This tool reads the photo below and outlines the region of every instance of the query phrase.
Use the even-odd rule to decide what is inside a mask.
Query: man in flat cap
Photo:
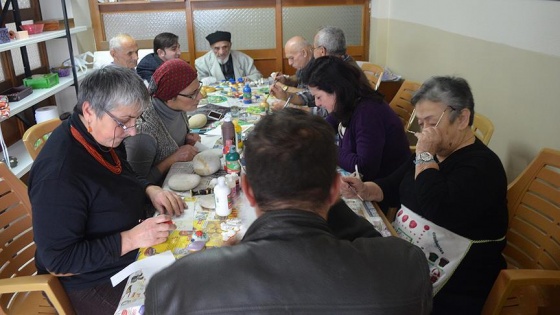
[[[198,72],[198,78],[206,84],[212,83],[217,81],[233,79],[237,81],[238,78],[253,80],[257,80],[262,77],[261,73],[256,69],[253,59],[247,55],[239,51],[231,50],[231,32],[217,31],[206,37],[212,49],[212,50],[195,60],[195,65]]]

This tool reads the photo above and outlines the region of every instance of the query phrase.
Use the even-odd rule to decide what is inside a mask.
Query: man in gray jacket
[[[195,60],[195,64],[198,74],[198,78],[206,84],[223,80],[228,80],[232,79],[236,80],[240,78],[247,79],[254,81],[260,79],[262,76],[255,66],[252,58],[245,54],[239,51],[231,50],[232,45],[230,32],[220,31],[216,31],[206,37],[212,50]]]
[[[210,249],[186,256],[154,276],[146,289],[145,314],[389,314],[402,315],[431,313],[432,288],[425,256],[419,248],[396,237],[380,237],[366,220],[358,217],[339,200],[340,176],[336,171],[337,156],[333,130],[323,118],[295,109],[289,108],[274,114],[264,117],[250,134],[245,145],[246,172],[242,180],[242,190],[258,216],[238,245]]]

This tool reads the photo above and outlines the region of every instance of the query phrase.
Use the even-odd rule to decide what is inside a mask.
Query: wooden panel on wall
[[[366,60],[369,53],[369,19],[370,13],[369,0],[325,0],[321,1],[309,0],[190,0],[170,2],[148,2],[140,1],[109,3],[100,3],[96,0],[89,0],[92,23],[94,30],[97,50],[108,50],[107,38],[105,38],[102,13],[162,11],[185,10],[186,22],[186,32],[188,39],[188,51],[181,54],[181,58],[193,64],[194,59],[206,53],[206,51],[194,51],[196,47],[193,22],[193,12],[200,10],[236,9],[243,8],[275,8],[275,47],[271,49],[247,50],[241,50],[253,58],[258,68],[265,77],[272,72],[279,71],[289,74],[295,73],[295,69],[289,66],[284,57],[282,35],[282,7],[345,5],[363,5],[362,32],[362,45],[348,47],[348,53],[357,60]],[[144,40],[139,42],[140,48],[151,48],[151,42]]]

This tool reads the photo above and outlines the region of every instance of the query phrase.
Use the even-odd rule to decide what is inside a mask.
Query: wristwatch
[[[432,154],[428,152],[422,152],[418,154],[417,154],[415,159],[414,162],[415,165],[427,163],[435,162],[435,160]]]

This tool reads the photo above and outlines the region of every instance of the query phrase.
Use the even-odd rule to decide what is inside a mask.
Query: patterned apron
[[[495,240],[484,240],[474,241],[452,232],[422,217],[409,209],[405,206],[401,204],[401,209],[398,211],[396,219],[392,224],[400,238],[406,240],[422,249],[426,256],[429,265],[430,277],[433,287],[433,295],[435,296],[446,283],[469,251],[472,244],[503,241],[505,237]]]

